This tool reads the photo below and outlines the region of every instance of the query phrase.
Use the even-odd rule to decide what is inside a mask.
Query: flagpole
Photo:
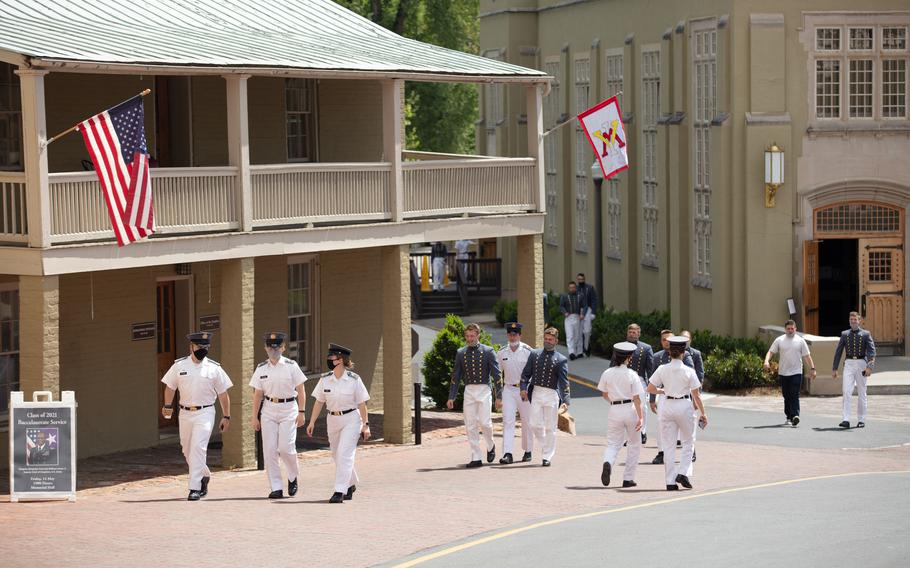
[[[566,119],[565,121],[544,132],[541,136],[542,139],[551,133],[567,125],[568,124],[572,123],[572,119]],[[608,98],[616,97],[624,93],[621,89],[620,91],[616,92],[613,96]],[[573,119],[577,119],[577,115],[573,117]]]
[[[66,130],[52,137],[46,141],[42,143],[42,148],[45,147],[57,139],[61,138],[65,135],[78,129],[79,124],[81,124],[81,120],[80,122]],[[145,96],[151,93],[151,89],[146,89],[134,96]],[[108,108],[113,108],[124,102],[128,101],[135,97],[131,97],[119,103]]]

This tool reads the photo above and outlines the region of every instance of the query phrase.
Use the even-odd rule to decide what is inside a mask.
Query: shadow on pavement
[[[774,424],[770,425],[750,426],[743,426],[744,429],[758,429],[779,428],[784,428],[793,429],[793,426],[788,424]]]
[[[479,470],[484,468],[483,467],[477,468],[468,468],[464,465],[458,465],[456,466],[451,466],[436,468],[419,468],[414,471],[421,473],[443,471],[459,471],[473,469]]]
[[[847,432],[853,430],[853,428],[844,428],[838,426],[834,427],[830,427],[824,428],[816,427],[812,428],[813,431],[824,432],[838,431]]]
[[[609,488],[611,487],[606,487],[602,486],[565,486],[566,489],[570,490],[581,491],[596,490],[600,490],[619,489],[619,487]]]
[[[186,497],[174,498],[139,499],[129,499],[121,500],[122,503],[133,503],[137,504],[146,503],[173,502],[186,501]],[[263,497],[238,497],[230,498],[224,497],[220,498],[214,497],[205,497],[200,500],[200,502],[243,501],[250,501],[267,500]]]

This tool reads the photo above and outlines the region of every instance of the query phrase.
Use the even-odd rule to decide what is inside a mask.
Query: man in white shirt
[[[505,324],[508,342],[497,354],[503,379],[502,394],[503,429],[503,457],[499,460],[501,464],[513,464],[512,450],[514,443],[514,434],[516,422],[516,411],[521,416],[521,441],[523,452],[522,462],[532,461],[533,435],[530,422],[531,402],[521,399],[520,392],[521,375],[532,351],[528,345],[521,341],[522,324],[515,322]]]
[[[779,367],[778,371],[784,402],[784,409],[786,417],[786,423],[796,427],[800,421],[799,395],[803,377],[803,360],[807,363],[810,369],[810,378],[814,379],[816,375],[815,365],[811,357],[808,345],[802,337],[796,334],[796,324],[794,320],[786,320],[785,325],[785,334],[778,337],[774,340],[765,356],[764,369],[770,371],[770,361],[772,354],[779,354]]]

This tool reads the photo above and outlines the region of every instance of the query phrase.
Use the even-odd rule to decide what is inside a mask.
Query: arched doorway
[[[872,332],[877,344],[890,351],[902,350],[904,339],[905,296],[904,285],[904,208],[881,203],[861,201],[849,201],[822,206],[813,210],[813,240],[804,242],[804,319],[806,332],[823,335],[837,335],[845,326],[849,311],[858,311],[864,316],[864,326]]]

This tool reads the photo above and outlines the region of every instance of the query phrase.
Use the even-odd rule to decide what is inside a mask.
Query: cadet
[[[636,435],[642,427],[643,423],[642,399],[644,391],[639,375],[628,367],[634,352],[638,349],[637,345],[630,342],[620,342],[613,345],[612,366],[602,373],[597,389],[603,392],[603,398],[610,402],[611,407],[608,415],[607,446],[604,452],[601,479],[604,486],[609,486],[612,467],[623,444],[628,441],[625,467],[622,487],[633,487],[637,485],[634,480],[641,447],[640,437]]]
[[[576,277],[577,287],[577,293],[581,299],[583,312],[580,317],[581,321],[580,323],[582,339],[583,354],[588,357],[591,357],[590,344],[592,333],[592,327],[599,305],[599,300],[595,288],[591,285],[586,283],[586,278],[584,273],[578,273]]]
[[[858,419],[857,428],[864,428],[867,410],[867,381],[874,367],[876,350],[874,342],[870,332],[860,327],[860,315],[854,311],[849,314],[850,329],[843,331],[836,349],[834,357],[832,378],[837,379],[837,371],[842,353],[846,350],[846,357],[842,382],[843,406],[843,421],[838,425],[843,428],[849,428],[851,396],[855,385],[858,396]]]
[[[431,247],[432,271],[432,287],[433,291],[440,291],[444,290],[444,274],[446,269],[447,249],[445,245],[441,242],[437,242]]]
[[[650,377],[659,366],[670,363],[671,358],[669,352],[669,345],[668,338],[673,335],[673,331],[664,329],[660,333],[660,338],[662,350],[654,354],[651,367]],[[661,431],[660,420],[656,395],[652,394],[649,397],[649,406],[652,412],[658,415],[658,446],[659,452],[651,462],[656,465],[664,463],[664,452],[661,443]],[[694,369],[694,363],[690,354],[687,351],[683,358],[684,365]]]
[[[531,423],[536,441],[540,445],[542,454],[542,465],[548,468],[555,453],[556,445],[556,433],[559,409],[568,406],[570,402],[568,375],[568,358],[555,350],[558,339],[558,329],[549,326],[544,332],[544,348],[532,351],[522,372],[521,391],[522,400],[531,401]]]
[[[469,323],[465,328],[464,333],[467,345],[457,351],[447,406],[448,410],[453,410],[461,380],[465,383],[463,406],[463,413],[467,436],[471,451],[471,460],[465,467],[474,468],[482,466],[480,440],[480,432],[482,431],[486,446],[486,462],[491,463],[495,457],[495,447],[492,433],[491,396],[494,390],[497,408],[501,407],[502,403],[499,391],[500,377],[500,367],[494,350],[490,347],[479,343],[480,327],[477,323]]]
[[[682,359],[686,352],[687,338],[679,336],[670,336],[668,352],[671,359],[670,363],[660,366],[649,379],[648,393],[666,395],[660,406],[659,413],[661,425],[661,445],[667,455],[664,460],[667,490],[678,490],[678,483],[689,489],[693,488],[690,479],[684,472],[689,471],[694,446],[693,433],[695,426],[692,419],[692,406],[693,400],[698,409],[700,422],[706,426],[707,419],[699,391],[701,385],[694,370],[683,363]],[[675,464],[675,442],[679,438],[682,442],[682,454],[679,466]]]
[[[639,324],[632,322],[627,327],[627,335],[626,342],[633,344],[636,348],[632,353],[628,368],[636,372],[640,379],[642,386],[642,390],[646,389],[648,378],[651,374],[654,354],[650,345],[646,343],[639,341],[641,330]],[[640,436],[642,446],[647,442],[647,412],[643,412],[643,419]],[[611,362],[611,366],[616,364]]]
[[[253,409],[261,409],[261,419],[255,414],[251,421],[253,429],[262,431],[263,453],[271,491],[267,498],[278,499],[283,498],[282,481],[279,459],[284,462],[288,480],[288,496],[294,496],[298,489],[298,465],[296,447],[297,429],[305,424],[305,396],[304,384],[306,378],[296,361],[283,356],[286,334],[279,332],[271,332],[264,335],[265,349],[268,359],[257,366],[248,385],[254,388]]]
[[[354,365],[350,358],[351,349],[330,342],[326,362],[331,372],[321,378],[313,391],[315,402],[311,417],[306,430],[308,436],[312,436],[314,425],[324,404],[327,410],[327,432],[336,469],[333,496],[329,499],[329,503],[341,503],[345,500],[351,500],[359,480],[354,465],[357,444],[360,437],[365,441],[371,437],[366,403],[369,399],[369,394],[359,375],[352,371]]]
[[[166,386],[162,416],[168,420],[172,417],[175,392],[180,391],[179,433],[182,450],[189,468],[189,501],[196,501],[206,496],[211,473],[206,463],[207,449],[214,425],[215,415],[214,403],[217,397],[223,414],[219,427],[221,432],[227,432],[230,424],[230,400],[227,390],[232,386],[232,382],[219,363],[206,357],[211,341],[211,333],[198,332],[187,335],[191,355],[176,360],[161,380]]]
[[[514,437],[516,410],[521,416],[521,440],[523,452],[522,463],[532,460],[533,440],[530,417],[531,402],[523,400],[520,395],[521,374],[530,355],[532,349],[521,341],[522,324],[513,322],[505,325],[508,340],[508,344],[499,351],[497,355],[503,378],[502,397],[503,427],[503,457],[498,461],[502,464],[513,464],[512,448],[514,443]]]
[[[582,304],[582,299],[577,292],[577,286],[575,282],[569,281],[567,289],[567,293],[561,296],[559,307],[565,318],[564,325],[566,332],[566,336],[567,348],[569,352],[569,359],[574,360],[579,357],[584,357],[583,346],[581,319],[587,308]]]

